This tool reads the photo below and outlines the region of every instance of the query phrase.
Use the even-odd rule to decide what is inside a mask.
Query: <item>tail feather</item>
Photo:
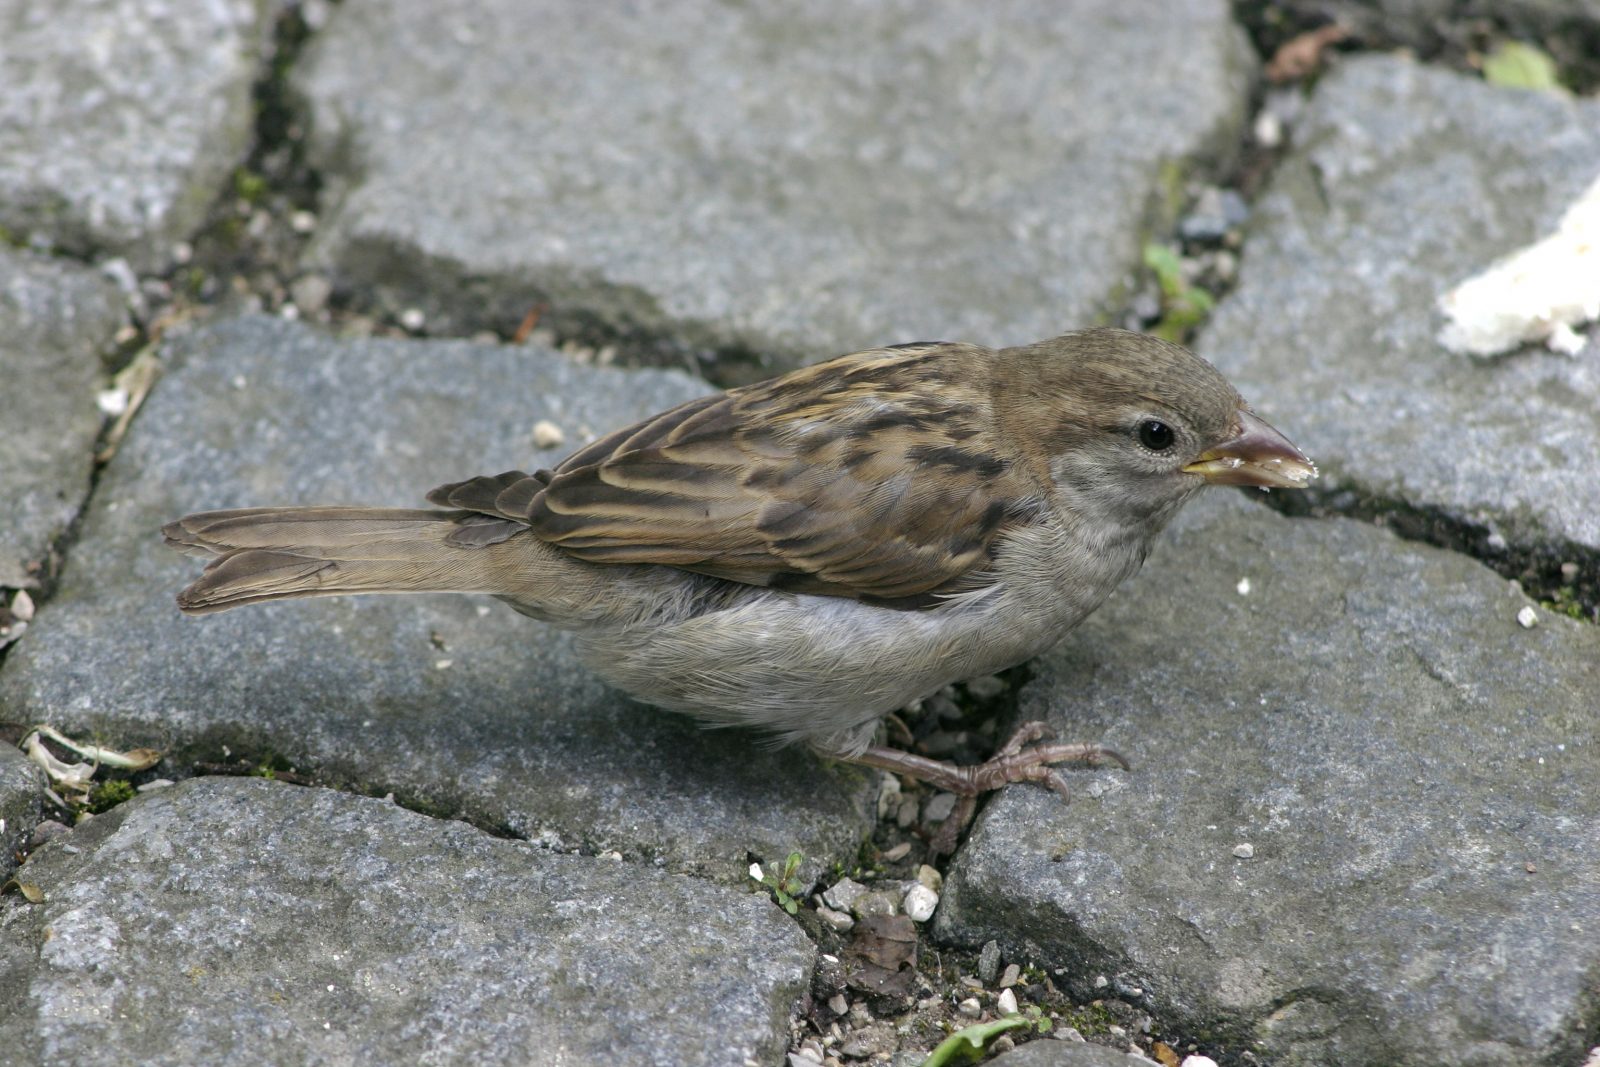
[[[347,594],[447,591],[498,592],[486,555],[451,539],[472,516],[469,512],[348,507],[288,507],[244,509],[198,513],[165,525],[163,533],[169,545],[190,555],[212,558],[203,575],[178,595],[178,606],[188,614],[203,614],[276,599]]]

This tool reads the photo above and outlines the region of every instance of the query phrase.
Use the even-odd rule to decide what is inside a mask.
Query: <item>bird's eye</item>
[[[1158,420],[1147,420],[1140,423],[1137,430],[1138,439],[1142,445],[1153,451],[1159,452],[1164,451],[1171,447],[1174,442],[1174,433],[1170,426]]]

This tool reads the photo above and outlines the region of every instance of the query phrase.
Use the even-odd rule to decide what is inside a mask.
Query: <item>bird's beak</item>
[[[1183,468],[1184,472],[1199,475],[1209,484],[1301,489],[1318,476],[1317,468],[1310,459],[1278,431],[1250,411],[1240,409],[1236,433],[1229,439],[1202,454],[1197,460]]]

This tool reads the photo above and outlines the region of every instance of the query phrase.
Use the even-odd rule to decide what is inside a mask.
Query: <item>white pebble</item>
[[[420,308],[412,307],[402,311],[399,317],[400,325],[409,332],[416,332],[422,329],[426,321],[425,313]]]
[[[289,221],[291,229],[298,234],[308,234],[317,228],[317,218],[315,214],[306,210],[297,210],[291,214]]]
[[[764,873],[760,863],[752,863],[747,870],[750,878],[755,881],[760,882],[764,880]]]
[[[1243,577],[1237,582],[1236,589],[1238,595],[1245,596],[1249,594],[1251,590],[1251,581],[1249,577]]]
[[[1258,144],[1265,148],[1272,149],[1282,144],[1284,137],[1283,123],[1279,117],[1271,111],[1264,110],[1256,116],[1253,128],[1253,135]]]
[[[939,895],[926,886],[919,883],[908,889],[903,902],[903,912],[915,922],[925,922],[932,917],[939,903]]]
[[[980,1002],[975,998],[970,997],[963,1000],[958,1004],[957,1009],[960,1014],[972,1018],[978,1018],[982,1012],[982,1008]]]
[[[1531,606],[1524,606],[1518,612],[1516,618],[1519,625],[1526,629],[1530,629],[1537,625],[1539,620],[1535,609]]]
[[[1252,844],[1248,843],[1241,843],[1233,848],[1232,853],[1236,858],[1245,859],[1253,858],[1254,854],[1254,848]]]
[[[1200,1055],[1190,1055],[1183,1060],[1179,1067],[1218,1067],[1216,1061],[1208,1057]]]
[[[33,600],[26,590],[18,590],[15,595],[10,606],[10,613],[18,620],[27,621],[32,619],[35,611]]]
[[[998,995],[996,1007],[999,1014],[1004,1015],[1016,1014],[1019,1010],[1015,993],[1012,989],[1006,988]]]
[[[534,446],[540,449],[547,449],[557,447],[564,443],[565,439],[564,433],[558,425],[547,419],[541,419],[533,425],[532,435]]]
[[[128,407],[129,396],[126,390],[120,389],[111,389],[98,392],[96,399],[97,405],[103,414],[110,417],[115,417],[124,413]]]

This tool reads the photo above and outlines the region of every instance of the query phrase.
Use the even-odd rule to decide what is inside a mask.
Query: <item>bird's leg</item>
[[[889,771],[924,782],[957,795],[957,804],[929,841],[930,854],[937,856],[952,853],[959,837],[976,811],[976,797],[1012,782],[1034,781],[1045,784],[1066,799],[1070,794],[1065,779],[1052,764],[1081,760],[1093,765],[1110,761],[1130,770],[1129,762],[1115,751],[1096,743],[1033,744],[1054,734],[1051,728],[1041,721],[1031,721],[1021,725],[986,763],[963,766],[945,761],[938,761],[886,746],[874,746],[848,760]]]
[[[975,797],[1014,782],[1040,782],[1065,797],[1069,796],[1066,782],[1053,765],[1062,762],[1083,761],[1095,766],[1108,761],[1130,770],[1129,762],[1115,751],[1096,743],[1067,743],[1031,744],[1052,735],[1053,731],[1042,721],[1024,723],[985,763],[962,766],[883,746],[872,746],[858,755],[842,758],[919,780],[962,797]]]

